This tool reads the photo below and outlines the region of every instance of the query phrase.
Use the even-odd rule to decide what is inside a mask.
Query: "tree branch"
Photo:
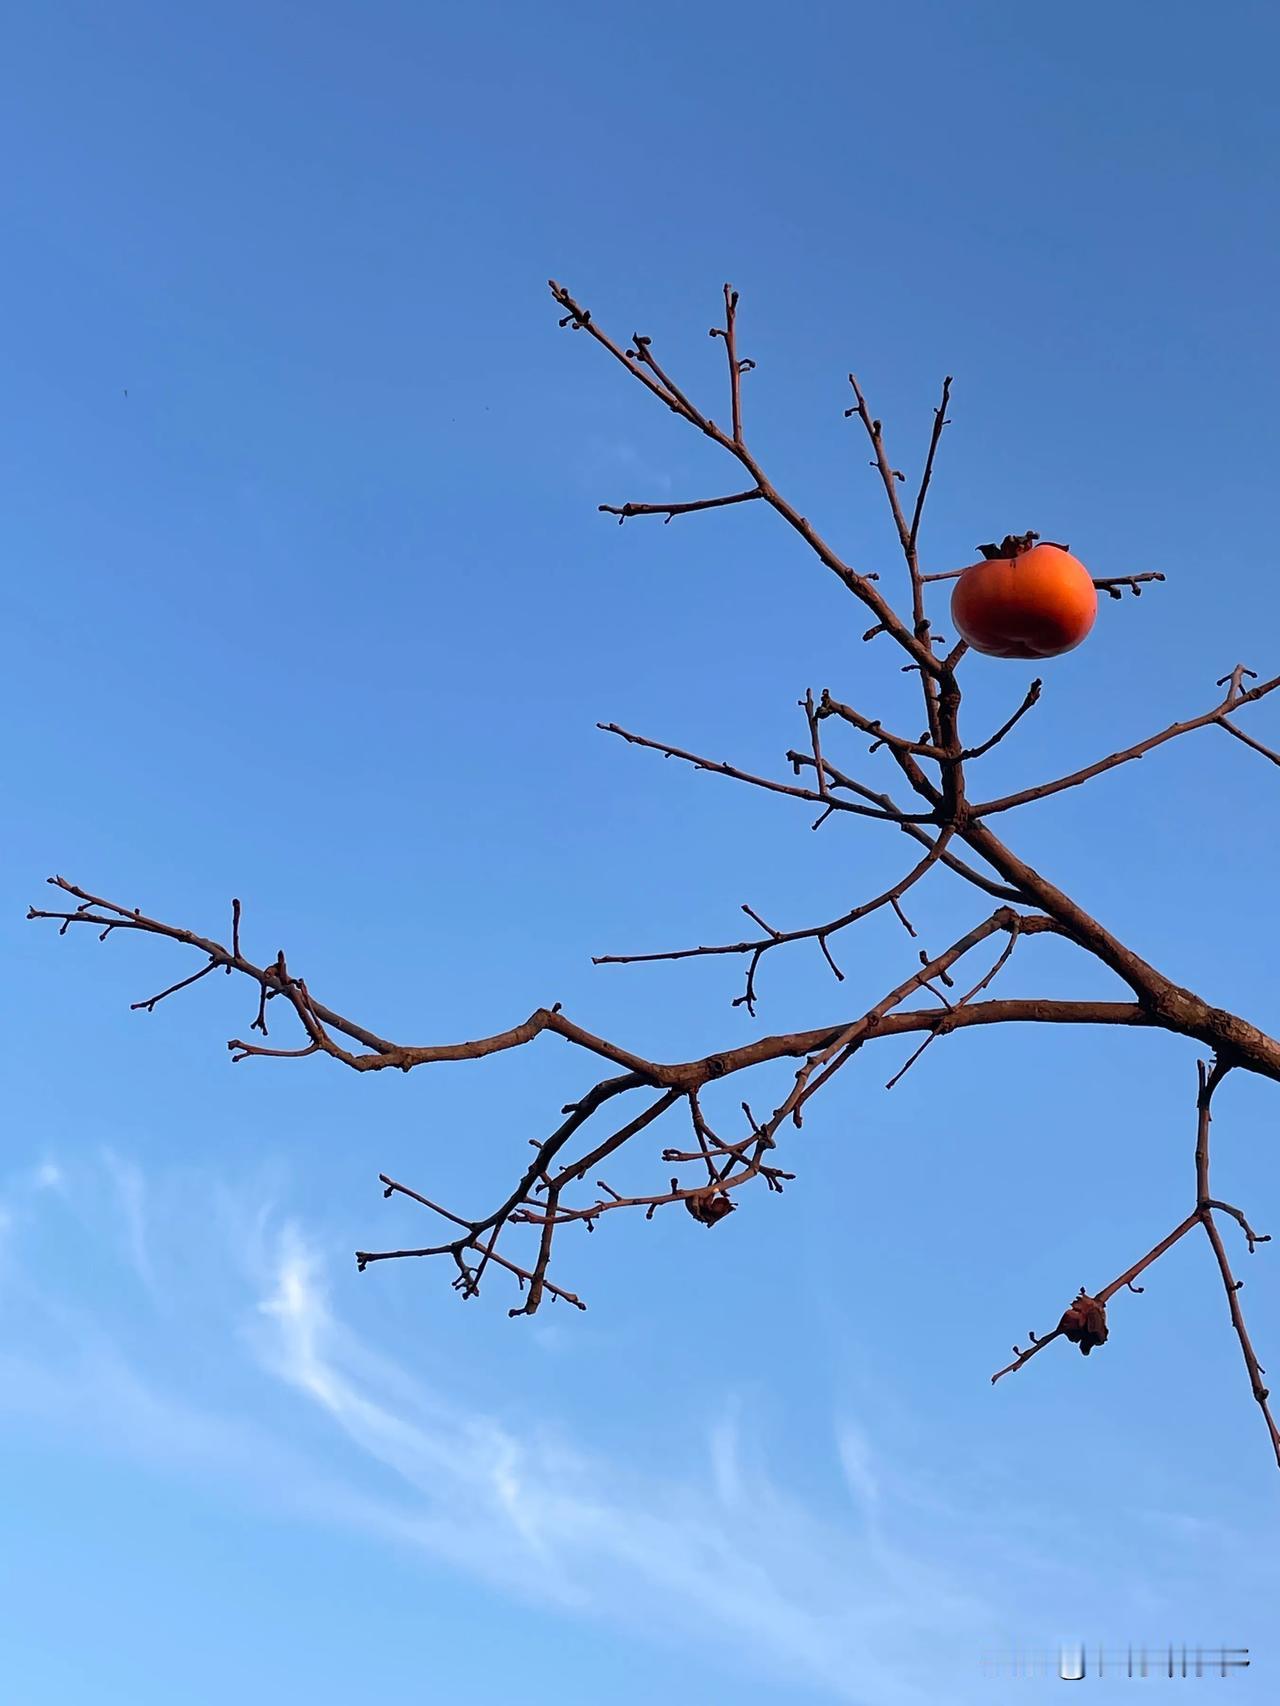
[[[676,515],[723,507],[761,498],[763,494],[757,487],[745,491],[708,499],[674,503],[641,503],[629,502],[619,506],[604,504],[598,505],[598,511],[619,516],[619,526],[628,518],[653,515],[664,515],[666,524]]]
[[[607,1064],[611,1072],[564,1109],[551,1135],[530,1140],[534,1154],[500,1204],[482,1219],[467,1220],[382,1174],[386,1196],[403,1193],[443,1218],[453,1236],[424,1249],[357,1253],[358,1265],[412,1255],[444,1255],[456,1268],[455,1289],[473,1297],[490,1265],[509,1273],[526,1296],[515,1313],[533,1313],[546,1297],[584,1305],[549,1279],[555,1230],[566,1223],[594,1227],[617,1207],[655,1211],[679,1203],[706,1229],[718,1224],[735,1208],[734,1191],[757,1179],[775,1193],[793,1176],[770,1158],[786,1121],[800,1127],[806,1103],[872,1039],[901,1035],[923,1039],[892,1085],[938,1036],[970,1026],[1027,1023],[1122,1025],[1184,1035],[1215,1051],[1213,1071],[1201,1069],[1197,1133],[1197,1193],[1194,1213],[1095,1297],[1082,1290],[1053,1329],[993,1378],[1019,1367],[1059,1336],[1089,1352],[1107,1339],[1106,1305],[1198,1223],[1210,1240],[1253,1392],[1280,1464],[1280,1441],[1215,1214],[1227,1214],[1241,1226],[1251,1254],[1267,1237],[1254,1232],[1242,1211],[1209,1195],[1208,1138],[1212,1092],[1229,1070],[1247,1070],[1280,1083],[1280,1043],[1242,1017],[1209,1003],[1152,966],[995,835],[988,820],[1000,812],[1074,788],[1197,728],[1215,724],[1275,764],[1280,755],[1237,727],[1233,715],[1278,687],[1239,665],[1218,683],[1227,689],[1219,705],[1059,779],[975,805],[968,798],[965,766],[990,752],[1037,702],[1039,681],[997,732],[975,747],[961,738],[959,667],[968,653],[963,640],[939,658],[925,609],[925,587],[963,572],[924,575],[918,558],[921,521],[949,404],[951,379],[945,380],[909,522],[897,489],[904,477],[889,461],[882,430],[852,375],[857,413],[866,427],[909,573],[912,610],[904,619],[878,589],[875,571],[854,569],[770,482],[744,440],[740,380],[754,364],[737,354],[737,292],[724,286],[725,324],[709,334],[724,341],[729,377],[729,432],[705,415],[657,359],[647,335],[621,349],[561,285],[549,281],[565,327],[585,332],[670,410],[726,451],[749,477],[748,489],[697,501],[599,507],[619,518],[680,515],[753,501],[765,502],[874,617],[863,638],[888,633],[920,680],[928,726],[918,740],[886,730],[882,721],[830,697],[803,699],[810,751],[788,753],[797,785],[778,782],[603,723],[600,728],[687,764],[819,807],[815,829],[837,812],[893,824],[924,849],[924,856],[891,888],[823,925],[781,932],[744,907],[763,934],[754,940],[654,954],[601,956],[612,963],[725,954],[749,955],[744,1003],[754,1013],[756,970],[764,954],[786,942],[813,939],[840,980],[828,939],[871,912],[889,905],[913,937],[901,898],[937,864],[1004,904],[938,956],[919,952],[919,966],[874,1005],[852,1019],[772,1035],[685,1061],[656,1062],[573,1023],[556,1003],[491,1036],[421,1047],[394,1043],[317,1001],[280,952],[261,965],[242,953],[240,901],[232,901],[231,947],[90,894],[58,876],[48,880],[79,903],[66,912],[30,908],[27,917],[93,926],[104,940],[116,930],[138,930],[196,949],[206,963],[133,1007],[147,1012],[217,970],[244,975],[258,994],[250,1032],[267,1036],[267,1006],[281,999],[301,1026],[302,1044],[285,1049],[232,1039],[232,1058],[326,1056],[360,1072],[477,1059],[526,1044],[548,1031]],[[1022,936],[1055,931],[1114,972],[1132,990],[1133,1001],[980,1000]],[[688,1103],[696,1147],[662,1149],[662,1161],[681,1170],[665,1189],[629,1196],[597,1176],[592,1200],[569,1200],[595,1171],[679,1103]],[[798,1062],[789,1091],[764,1121],[743,1101],[744,1135],[722,1137],[708,1124],[698,1097],[707,1084],[783,1058]],[[834,715],[886,750],[922,809],[907,812],[893,798],[845,774],[823,750],[819,724]],[[955,1000],[952,970],[973,948],[1002,932],[1007,937],[986,975]],[[1115,599],[1165,577],[1150,572],[1094,579],[1095,589]],[[537,1237],[533,1258],[517,1262],[500,1244],[524,1225]],[[640,1109],[616,1124],[605,1114],[634,1091],[645,1091]],[[907,1007],[927,994],[938,1005]],[[815,787],[799,784],[811,765]]]
[[[1231,1068],[1231,1062],[1217,1061],[1210,1070],[1198,1062],[1199,1082],[1195,1155],[1196,1206],[1187,1217],[1143,1257],[1094,1296],[1082,1291],[1052,1333],[1039,1337],[1031,1332],[1029,1348],[1022,1350],[1014,1346],[1014,1361],[991,1376],[993,1384],[1006,1374],[1017,1371],[1055,1339],[1063,1335],[1074,1339],[1085,1353],[1108,1337],[1104,1306],[1123,1286],[1139,1292],[1145,1288],[1133,1286],[1135,1278],[1196,1226],[1202,1225],[1209,1239],[1226,1292],[1233,1327],[1240,1345],[1253,1395],[1261,1409],[1278,1466],[1280,1462],[1280,1431],[1269,1408],[1269,1394],[1240,1309],[1238,1293],[1242,1283],[1235,1279],[1212,1211],[1216,1208],[1235,1217],[1246,1232],[1250,1253],[1259,1242],[1270,1241],[1254,1233],[1240,1210],[1211,1198],[1209,1170],[1209,1137],[1213,1093]]]
[[[934,424],[910,524],[906,520],[897,491],[897,483],[905,477],[890,464],[885,447],[881,420],[872,417],[856,377],[851,372],[848,377],[856,398],[856,407],[845,411],[846,417],[856,413],[867,431],[874,451],[874,463],[880,474],[908,570],[912,604],[912,631],[919,643],[933,655],[918,555],[918,538],[924,505],[942,432],[946,424],[946,413],[952,380],[949,375],[944,381],[941,404],[934,412]],[[938,682],[933,672],[922,671],[921,682],[930,738],[936,746],[943,739],[938,706]]]
[[[872,913],[897,902],[942,858],[951,833],[948,829],[942,834],[922,860],[894,885],[869,901],[826,923],[785,932],[776,930],[766,924],[745,904],[742,909],[766,930],[767,936],[734,943],[637,954],[607,954],[593,957],[593,964],[630,964],[675,961],[698,957],[748,954],[752,955],[745,994],[733,1003],[745,1005],[750,1015],[755,1015],[755,973],[762,956],[772,948],[804,940],[817,940],[837,980],[843,982],[843,974],[834,963],[826,947],[827,939]]]
[[[871,576],[860,573],[847,564],[796,509],[772,485],[744,443],[736,441],[700,412],[660,367],[653,356],[649,338],[635,336],[635,351],[625,352],[594,324],[589,310],[576,303],[568,291],[552,279],[548,282],[554,298],[567,312],[560,324],[585,331],[665,404],[738,459],[760,489],[766,502],[788,523],[822,562],[872,613],[920,668],[934,675],[940,667],[932,652],[917,640],[872,583]]]
[[[1262,698],[1280,686],[1280,675],[1246,692],[1239,686],[1238,677],[1243,671],[1240,665],[1229,679],[1233,684],[1224,700],[1210,711],[1185,721],[1172,724],[1164,730],[1069,775],[998,799],[973,805],[970,811],[975,818],[987,817],[1027,803],[1044,799],[1088,781],[1096,776],[1136,759],[1177,737],[1215,723],[1221,724],[1249,744],[1254,744],[1225,722],[1226,713]]]
[[[630,732],[613,723],[598,723],[597,728],[618,736],[629,743],[660,752],[663,756],[677,759],[691,764],[697,769],[709,771],[769,791],[823,805],[829,810],[845,812],[864,817],[898,823],[927,823],[936,820],[933,813],[908,813],[882,808],[874,808],[835,798],[827,791],[816,791],[757,776],[724,762],[708,759],[669,744]]]

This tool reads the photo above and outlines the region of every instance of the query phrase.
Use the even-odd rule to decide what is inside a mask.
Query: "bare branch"
[[[1142,584],[1166,581],[1166,576],[1159,572],[1145,572],[1113,577],[1091,577],[1094,587],[1115,599],[1123,598],[1123,588],[1129,588],[1134,596],[1140,596]],[[920,578],[926,584],[957,579],[966,572],[965,568],[926,574]]]
[[[151,1013],[159,1002],[202,979],[218,967],[216,962],[212,961],[199,971],[166,988],[156,995],[145,1000],[131,1004],[131,1011],[143,1010]]]
[[[1121,1288],[1141,1293],[1136,1278],[1199,1222],[1211,1243],[1253,1392],[1280,1464],[1280,1439],[1215,1214],[1237,1222],[1252,1254],[1262,1242],[1241,1210],[1210,1195],[1208,1138],[1213,1091],[1228,1072],[1240,1069],[1280,1082],[1280,1041],[1178,984],[1135,952],[992,832],[991,816],[1061,792],[1137,759],[1182,734],[1213,724],[1278,765],[1280,755],[1236,726],[1236,714],[1280,685],[1238,665],[1218,683],[1226,691],[1219,705],[1068,775],[976,806],[968,798],[965,768],[1005,739],[1038,700],[1039,680],[993,736],[968,746],[960,730],[962,640],[940,658],[925,610],[925,587],[964,572],[923,575],[918,558],[921,522],[950,401],[950,376],[943,387],[909,521],[882,430],[852,375],[857,413],[867,431],[909,574],[912,607],[905,617],[881,594],[874,571],[854,569],[770,482],[744,440],[740,380],[754,365],[737,354],[738,293],[724,285],[725,324],[710,331],[724,342],[729,373],[729,431],[708,417],[656,357],[650,337],[637,333],[623,350],[560,285],[549,281],[565,327],[586,332],[666,407],[723,449],[747,475],[747,489],[700,500],[599,506],[619,518],[680,515],[760,501],[774,511],[871,615],[864,639],[887,633],[920,679],[927,727],[917,738],[887,730],[881,718],[822,694],[803,698],[809,750],[787,752],[796,783],[778,782],[602,722],[600,728],[682,762],[819,808],[815,829],[838,812],[895,825],[924,851],[892,887],[823,924],[784,932],[744,906],[761,935],[750,940],[660,953],[600,956],[613,963],[738,954],[748,959],[744,1004],[754,1014],[757,970],[765,954],[789,942],[814,940],[837,981],[844,979],[830,946],[836,934],[874,911],[890,907],[912,938],[916,933],[901,900],[936,864],[1003,904],[939,955],[920,950],[918,967],[861,1014],[809,1029],[781,1032],[685,1061],[656,1061],[584,1029],[552,1003],[505,1031],[467,1041],[411,1047],[386,1039],[318,1002],[283,954],[257,965],[241,950],[241,902],[232,901],[231,948],[93,895],[59,877],[48,880],[78,903],[66,911],[30,909],[29,918],[91,926],[103,941],[117,930],[138,930],[196,949],[205,961],[197,971],[133,1006],[146,1012],[219,969],[244,976],[257,997],[249,1034],[267,1038],[267,1005],[282,1001],[301,1027],[298,1047],[231,1040],[232,1059],[324,1055],[360,1072],[471,1060],[530,1043],[547,1031],[605,1063],[611,1072],[566,1106],[550,1135],[530,1139],[531,1154],[494,1210],[478,1220],[461,1217],[382,1174],[386,1195],[409,1195],[445,1222],[442,1242],[421,1249],[357,1253],[358,1265],[412,1255],[443,1255],[462,1297],[475,1296],[491,1268],[507,1272],[524,1295],[514,1314],[533,1314],[546,1298],[584,1305],[549,1278],[557,1228],[580,1224],[592,1233],[606,1214],[633,1207],[648,1217],[679,1203],[706,1230],[733,1214],[741,1188],[759,1181],[773,1194],[793,1177],[774,1156],[785,1123],[800,1127],[808,1101],[870,1041],[902,1034],[920,1043],[891,1086],[937,1037],[971,1026],[1026,1023],[1116,1025],[1160,1029],[1212,1048],[1216,1064],[1199,1069],[1195,1210],[1158,1244],[1095,1296],[1082,1288],[1050,1334],[1030,1341],[998,1379],[1062,1336],[1086,1354],[1107,1341],[1106,1303]],[[1053,931],[1118,975],[1134,998],[1124,1001],[984,998],[1021,936]],[[791,1089],[763,1121],[742,1101],[746,1130],[723,1138],[706,1120],[699,1099],[705,1086],[784,1058],[796,1062]],[[688,1104],[694,1137],[658,1153],[677,1173],[637,1195],[598,1177],[603,1164],[649,1132],[680,1101]],[[833,716],[889,754],[919,809],[906,811],[893,797],[846,774],[823,749],[821,724]],[[984,977],[957,995],[955,968],[982,941],[1006,937]],[[1117,600],[1165,577],[1157,571],[1093,579],[1097,591]],[[502,1245],[521,1226],[536,1228],[536,1254],[518,1263]]]
[[[819,790],[823,797],[827,797],[826,772],[821,746],[819,721],[815,708],[811,689],[807,689],[805,699],[801,703],[806,715],[807,724],[809,729],[814,766]]]
[[[794,1089],[764,1129],[771,1134],[788,1115],[799,1125],[800,1107],[850,1059],[870,1033],[885,1034],[884,1023],[894,1009],[932,979],[946,974],[951,966],[984,939],[999,930],[1033,933],[1057,928],[1045,918],[1025,918],[1003,907],[932,959],[922,954],[922,968],[898,985],[864,1015],[809,1054],[796,1076]],[[930,1029],[934,1030],[952,1015],[949,1007],[943,1015],[936,1015]]]
[[[1253,1395],[1260,1408],[1277,1462],[1280,1468],[1280,1430],[1269,1406],[1269,1392],[1263,1381],[1263,1373],[1249,1336],[1238,1297],[1242,1282],[1235,1279],[1213,1212],[1215,1204],[1210,1187],[1210,1133],[1214,1092],[1233,1065],[1229,1059],[1218,1058],[1211,1069],[1198,1062],[1199,1090],[1196,1153],[1197,1213],[1211,1245],[1225,1289],[1231,1319],[1241,1350]],[[1257,1240],[1240,1210],[1227,1209],[1245,1228],[1251,1254]],[[1238,688],[1239,680],[1235,677],[1232,688]]]
[[[684,1063],[666,1064],[647,1060],[582,1028],[555,1007],[536,1010],[528,1020],[505,1031],[471,1041],[431,1045],[407,1045],[391,1042],[313,999],[309,1005],[329,1029],[367,1044],[374,1053],[340,1058],[357,1070],[375,1070],[392,1066],[407,1071],[417,1066],[477,1059],[529,1043],[546,1031],[627,1070],[595,1087],[590,1112],[604,1099],[644,1085],[689,1090],[768,1061],[802,1055],[824,1046],[850,1028],[846,1023],[773,1035]],[[956,1015],[957,1026],[1021,1022],[1147,1026],[1160,1023],[1138,1003],[1124,1002],[1055,1000],[1034,998],[977,1004]],[[101,925],[108,908],[125,914],[129,927],[193,945],[260,985],[274,973],[236,957],[216,942],[102,900],[60,878],[50,878],[69,893],[85,897],[85,909],[70,914],[29,909],[28,918]],[[940,1015],[932,1010],[886,1013],[874,1025],[875,1037],[929,1029]],[[1024,934],[1055,927],[1048,921],[1023,918],[1020,927]],[[990,922],[980,934],[990,934]]]
[[[1253,1395],[1263,1414],[1277,1463],[1280,1467],[1280,1431],[1269,1407],[1269,1394],[1240,1309],[1238,1294],[1241,1283],[1235,1279],[1212,1211],[1216,1208],[1233,1216],[1244,1228],[1251,1253],[1258,1242],[1268,1241],[1253,1232],[1241,1210],[1211,1198],[1209,1178],[1209,1139],[1212,1099],[1216,1089],[1233,1065],[1220,1058],[1210,1070],[1199,1062],[1195,1162],[1197,1194],[1196,1207],[1178,1226],[1137,1262],[1093,1297],[1082,1290],[1074,1314],[1080,1315],[1079,1303],[1087,1304],[1095,1331],[1082,1337],[1072,1311],[1068,1311],[1054,1332],[1038,1339],[1033,1332],[1028,1350],[1014,1348],[1015,1360],[992,1376],[993,1384],[1005,1374],[1016,1371],[1054,1339],[1064,1334],[1077,1340],[1084,1352],[1106,1339],[1105,1304],[1122,1287],[1142,1292],[1132,1281],[1198,1224],[1205,1228],[1225,1287],[1232,1323],[1241,1347]]]
[[[1021,923],[1019,916],[1014,914],[1015,921],[1009,928],[1009,939],[987,974],[954,1004],[947,1002],[945,1012],[904,1065],[886,1084],[886,1090],[892,1090],[911,1067],[935,1039],[953,1028],[956,1014],[971,1003],[974,997],[988,987],[1011,956],[1019,936]]]
[[[357,1269],[362,1272],[371,1263],[402,1258],[459,1253],[463,1250],[474,1249],[480,1252],[485,1260],[494,1262],[527,1284],[533,1277],[530,1272],[497,1253],[491,1245],[483,1251],[473,1234],[444,1245],[417,1249],[407,1249],[377,1252],[356,1252]],[[393,1180],[387,1175],[379,1173],[379,1178],[386,1188],[383,1195],[389,1196],[394,1192],[403,1194],[457,1225],[467,1227],[467,1223],[409,1187]],[[578,1297],[544,1279],[543,1289],[585,1312],[586,1306]]]
[[[1245,1234],[1249,1254],[1253,1254],[1258,1244],[1271,1241],[1271,1235],[1255,1233],[1244,1214],[1239,1208],[1216,1199],[1205,1198],[1205,1206],[1227,1214],[1236,1220]]]
[[[568,291],[552,279],[548,282],[555,300],[567,311],[560,324],[585,331],[665,404],[737,458],[760,489],[766,502],[789,524],[820,560],[871,612],[922,670],[934,675],[940,667],[931,650],[919,642],[872,583],[874,576],[854,570],[774,487],[744,443],[737,442],[701,413],[656,363],[648,339],[636,338],[637,351],[627,354],[594,324],[589,311],[576,303]]]
[[[598,723],[597,728],[618,736],[630,744],[638,745],[691,764],[697,769],[713,772],[767,790],[827,806],[834,810],[894,823],[924,823],[935,821],[932,813],[900,813],[879,808],[875,809],[836,798],[827,793],[798,787],[755,775],[723,762],[708,759],[669,744],[632,733],[613,723]]]
[[[676,503],[641,503],[629,502],[619,506],[604,504],[598,505],[598,511],[618,516],[620,526],[628,518],[655,515],[664,515],[666,524],[675,516],[705,510],[723,507],[761,498],[763,494],[758,487],[741,492],[708,499]]]
[[[913,741],[885,730],[880,720],[867,717],[853,708],[833,698],[828,690],[824,688],[815,715],[819,721],[834,715],[874,738],[873,752],[877,745],[884,744],[897,752],[924,756],[941,761],[949,756],[931,741]]]
[[[910,552],[911,532],[899,499],[897,486],[905,477],[901,471],[893,467],[888,457],[883,438],[882,422],[872,416],[856,376],[850,372],[848,379],[856,398],[855,406],[845,410],[846,419],[856,414],[865,428],[874,452],[873,466],[877,468],[884,486],[890,509],[904,554]]]
[[[933,657],[918,557],[917,541],[924,504],[942,431],[946,423],[945,413],[952,383],[950,375],[944,382],[941,406],[935,410],[932,435],[910,525],[906,520],[896,487],[905,476],[891,465],[885,448],[881,421],[872,417],[856,377],[851,373],[848,377],[856,398],[856,407],[845,411],[846,417],[856,413],[867,430],[874,452],[874,463],[880,474],[908,570],[912,603],[912,633],[921,646]],[[939,716],[937,672],[922,670],[922,688],[930,736],[935,746],[943,743],[943,732]]]
[[[934,410],[934,424],[912,516],[907,545],[908,558],[914,562],[925,501],[931,481],[936,454],[944,428],[948,423],[946,411],[949,404],[952,375],[944,378],[940,405]]]
[[[1238,1292],[1242,1283],[1234,1278],[1222,1239],[1211,1211],[1206,1208],[1201,1218],[1215,1256],[1226,1293],[1231,1320],[1240,1346],[1252,1393],[1260,1408],[1277,1462],[1280,1468],[1280,1431],[1269,1405],[1270,1393],[1263,1380],[1263,1373],[1250,1339],[1239,1302]]]
[[[742,909],[766,930],[766,936],[732,943],[636,954],[607,954],[593,957],[593,964],[630,964],[675,961],[698,957],[751,954],[752,960],[746,995],[738,999],[754,1017],[755,1008],[754,973],[762,955],[772,948],[804,940],[817,940],[838,980],[844,980],[827,950],[827,939],[886,905],[893,905],[941,859],[951,835],[949,829],[942,834],[922,860],[889,889],[838,917],[822,924],[784,932],[771,928],[745,904]]]
[[[1164,730],[1060,779],[973,806],[970,811],[975,818],[984,817],[1051,796],[1088,781],[1096,776],[1136,759],[1177,737],[1215,723],[1228,727],[1229,732],[1240,734],[1224,721],[1226,713],[1262,698],[1280,686],[1280,675],[1250,690],[1239,687],[1234,676],[1229,678],[1233,684],[1226,698],[1212,710],[1190,719],[1172,724]]]
[[[741,362],[737,354],[736,331],[736,312],[739,295],[727,282],[723,287],[726,313],[726,328],[711,328],[709,336],[724,338],[730,378],[732,433],[734,445],[741,446],[743,442],[740,395],[742,373],[754,367],[754,362]]]
[[[1124,589],[1128,588],[1135,597],[1140,596],[1143,583],[1165,582],[1166,576],[1160,572],[1146,572],[1136,574],[1114,577],[1093,578],[1095,588],[1118,600],[1122,598]]]
[[[1275,764],[1280,765],[1280,754],[1262,744],[1237,727],[1224,716],[1218,719],[1221,727],[1237,739]]]
[[[968,760],[976,759],[986,754],[1006,736],[1029,710],[1038,702],[1043,684],[1041,678],[1035,678],[1032,682],[1022,703],[1007,721],[985,742],[976,748],[966,749],[962,756]]]
[[[1125,1287],[1141,1292],[1144,1288],[1131,1286],[1133,1280],[1198,1223],[1199,1212],[1193,1212],[1151,1250],[1111,1283],[1095,1294],[1094,1301],[1104,1305],[1114,1293]],[[1005,1374],[1017,1371],[1032,1357],[1065,1332],[1061,1323],[1054,1331],[1041,1337],[1029,1333],[1030,1345],[1024,1352],[1014,1346],[1015,1360],[992,1376],[990,1383],[994,1384]]]

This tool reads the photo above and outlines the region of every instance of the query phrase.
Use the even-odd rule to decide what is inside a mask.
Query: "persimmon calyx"
[[[1021,534],[1007,534],[999,544],[989,543],[976,547],[984,559],[990,560],[1014,558],[1030,550],[1036,542],[1041,542],[1041,536],[1032,530]],[[1042,541],[1064,551],[1069,551],[1069,546],[1058,542]]]

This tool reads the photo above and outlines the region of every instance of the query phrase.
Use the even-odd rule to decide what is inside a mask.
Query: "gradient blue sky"
[[[319,1061],[229,1064],[223,1043],[252,1018],[251,992],[213,979],[147,1017],[127,1006],[196,967],[175,949],[24,923],[50,872],[213,935],[241,896],[249,951],[287,954],[321,999],[409,1042],[487,1033],[557,999],[583,1023],[663,1058],[860,1011],[911,963],[892,920],[846,943],[839,988],[814,953],[766,964],[759,1021],[732,1007],[733,965],[592,969],[590,954],[734,937],[743,900],[789,926],[838,911],[902,868],[902,842],[687,772],[596,732],[609,719],[780,774],[806,686],[891,712],[908,689],[854,605],[764,512],[614,527],[595,504],[735,489],[733,469],[557,319],[544,281],[562,279],[621,337],[645,330],[713,413],[721,411],[720,284],[739,286],[749,437],[777,481],[853,560],[897,583],[879,492],[844,406],[856,367],[903,463],[917,464],[942,373],[957,383],[925,544],[931,569],[971,561],[976,541],[1026,527],[1069,540],[1099,574],[1160,567],[1166,586],[1103,611],[1088,646],[1051,666],[1036,717],[989,761],[986,793],[1038,778],[1208,707],[1230,666],[1279,667],[1275,531],[1277,27],[1263,4],[889,6],[147,5],[11,7],[0,105],[5,233],[3,467],[7,1126],[0,1240],[3,1503],[0,1694],[17,1706],[442,1699],[556,1704],[982,1701],[1014,1687],[980,1679],[985,1646],[1070,1638],[1251,1644],[1254,1696],[1280,1673],[1266,1630],[1280,1584],[1276,1478],[1206,1247],[1188,1239],[1114,1309],[1112,1342],[1089,1360],[1053,1352],[993,1390],[988,1375],[1084,1283],[1103,1284],[1184,1215],[1190,1198],[1194,1050],[1163,1036],[973,1032],[943,1041],[888,1095],[904,1045],[867,1050],[788,1144],[798,1181],[707,1234],[678,1211],[564,1240],[560,1274],[591,1306],[511,1323],[502,1286],[463,1306],[438,1267],[388,1263],[357,1277],[350,1252],[427,1238],[424,1212],[380,1196],[382,1168],[465,1209],[486,1206],[592,1068],[555,1040],[485,1063],[369,1080]],[[1014,844],[1165,970],[1278,1030],[1275,770],[1210,732],[1009,823]],[[1280,1232],[1275,1088],[1232,1079],[1219,1097],[1216,1187]],[[1006,993],[1112,994],[1107,978],[1038,939],[1003,974]],[[1280,1368],[1280,1269],[1270,1247],[1239,1262],[1259,1354]],[[971,728],[1004,716],[1032,670],[972,659]],[[915,907],[923,939],[940,946],[977,916],[970,896],[939,883]],[[616,1176],[641,1188],[664,1172],[653,1145]],[[1248,727],[1275,741],[1278,712],[1259,707]]]

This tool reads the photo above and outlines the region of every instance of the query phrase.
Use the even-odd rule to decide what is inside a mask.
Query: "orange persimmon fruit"
[[[1097,593],[1087,568],[1064,547],[1051,543],[1034,543],[1037,535],[1007,536],[1001,547],[983,547],[984,559],[964,569],[956,581],[951,600],[951,620],[972,650],[1003,658],[1036,659],[1060,655],[1077,647],[1091,631],[1097,614]]]

